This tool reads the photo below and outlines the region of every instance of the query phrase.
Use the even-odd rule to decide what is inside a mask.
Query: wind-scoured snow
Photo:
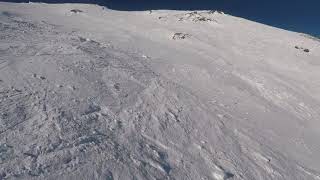
[[[130,12],[110,10],[101,6],[72,4],[50,4],[32,3],[26,4],[0,3],[0,179],[200,179],[226,180],[231,179],[320,179],[320,41],[308,36],[263,25],[215,11],[169,11],[165,10]]]

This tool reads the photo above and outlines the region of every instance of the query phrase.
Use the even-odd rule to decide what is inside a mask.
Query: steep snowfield
[[[122,12],[92,5],[66,4],[26,4],[0,3],[0,179],[200,179],[213,179],[217,180],[232,179],[320,179],[320,44],[319,40],[300,34],[277,29],[221,13],[208,11],[189,12],[179,11]]]

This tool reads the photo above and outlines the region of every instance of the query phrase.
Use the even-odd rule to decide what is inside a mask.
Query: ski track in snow
[[[0,10],[0,179],[208,179],[222,180],[233,179],[319,179],[320,169],[319,158],[318,129],[320,114],[318,70],[312,66],[319,57],[319,42],[294,33],[283,31],[215,12],[188,12],[184,13],[171,11],[133,12],[133,16],[127,19],[128,12],[116,12],[89,5],[73,5],[21,4],[1,3]],[[303,42],[303,46],[307,46],[312,49],[308,54],[278,43],[277,36],[283,36],[283,42]],[[139,17],[155,26],[144,34]],[[68,25],[68,17],[72,23],[79,17],[79,24],[91,19],[83,29],[74,24]],[[101,38],[101,30],[90,29],[94,25],[105,28],[105,38]],[[40,13],[48,11],[41,21],[31,11]],[[259,41],[259,33],[271,40]],[[112,17],[120,19],[108,20],[99,17]],[[231,27],[245,28],[239,32]],[[56,19],[63,18],[60,25]],[[160,51],[156,48],[168,46]],[[283,50],[275,50],[279,45]],[[25,7],[27,12],[20,12]],[[116,40],[125,34],[123,39]]]

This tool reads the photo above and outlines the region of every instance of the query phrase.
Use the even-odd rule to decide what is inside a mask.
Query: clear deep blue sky
[[[105,0],[111,8],[119,10],[135,10],[158,9],[194,10],[198,9],[199,10],[220,9],[229,14],[277,27],[289,30],[306,33],[320,37],[320,0]]]
[[[258,0],[252,1],[254,0],[229,0],[226,9],[229,13],[233,15],[242,17],[259,22],[286,29],[294,31],[308,33],[320,37],[320,0],[301,0],[299,1],[295,0]]]
[[[116,10],[140,10],[161,9],[184,10],[213,10],[218,9],[235,16],[241,17],[258,22],[293,31],[305,33],[320,37],[320,0],[30,0],[34,2],[59,3],[88,3],[104,5]],[[28,2],[29,0],[0,0],[0,1],[19,2]]]

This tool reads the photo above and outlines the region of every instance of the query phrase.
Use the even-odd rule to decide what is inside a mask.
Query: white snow
[[[0,179],[218,179],[320,179],[320,70],[320,41],[301,34],[278,29],[221,13],[209,11],[192,12],[161,10],[130,12],[112,10],[93,5],[79,4],[8,3],[0,2]]]

